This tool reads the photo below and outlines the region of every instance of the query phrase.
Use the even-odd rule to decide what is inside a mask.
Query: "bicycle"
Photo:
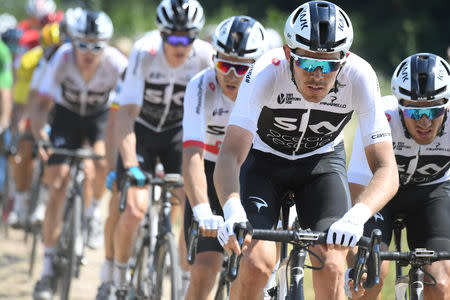
[[[432,286],[436,286],[436,280],[432,275],[423,269],[423,266],[428,265],[434,262],[442,260],[450,260],[450,251],[435,251],[422,248],[418,248],[413,251],[401,252],[401,232],[405,227],[403,215],[399,215],[393,219],[395,219],[394,224],[394,233],[395,251],[380,251],[378,255],[379,259],[378,264],[381,264],[381,261],[385,260],[390,261],[395,261],[396,276],[395,293],[395,299],[398,300],[408,299],[413,300],[423,300],[424,298],[423,292],[424,284]],[[402,267],[405,267],[411,265],[408,275],[402,276]],[[431,282],[424,282],[425,273],[431,280]],[[355,281],[355,286],[360,283],[361,278],[359,276]],[[360,259],[358,251],[357,259]],[[408,289],[408,298],[406,297]]]
[[[148,299],[155,300],[166,299],[177,300],[181,299],[181,270],[179,262],[178,248],[172,230],[172,226],[170,217],[172,189],[183,186],[182,178],[180,174],[167,174],[162,178],[148,176],[147,183],[151,185],[150,201],[148,209],[139,231],[134,253],[129,261],[130,283],[130,299]],[[119,209],[122,212],[125,208],[128,188],[132,183],[130,177],[123,181]],[[155,187],[161,187],[160,199],[156,199]],[[170,284],[170,288],[165,286],[166,283]]]
[[[69,299],[70,289],[72,277],[78,278],[80,273],[80,267],[85,263],[84,259],[84,246],[86,242],[87,234],[87,225],[84,221],[84,211],[83,190],[84,174],[82,166],[83,160],[88,159],[98,160],[103,158],[103,156],[95,154],[89,149],[79,149],[75,150],[58,148],[52,148],[52,154],[70,158],[70,181],[65,205],[63,215],[63,225],[56,249],[56,253],[53,262],[55,269],[56,277],[58,280],[57,286],[59,287],[60,298],[63,300]]]
[[[278,284],[268,292],[273,299],[286,299],[291,300],[304,299],[303,285],[304,269],[306,267],[315,270],[321,270],[324,266],[323,260],[308,248],[315,245],[325,245],[327,233],[301,229],[297,218],[291,230],[275,230],[253,229],[246,223],[239,223],[235,224],[235,231],[238,243],[242,246],[246,233],[252,235],[252,239],[259,240],[264,240],[284,243],[288,243],[293,245],[288,257],[283,259],[278,270]],[[372,233],[371,238],[363,237],[359,240],[357,244],[360,248],[364,248],[370,253],[379,246],[381,239],[381,232],[376,228]],[[367,287],[372,286],[379,281],[379,269],[377,264],[367,264],[368,268],[373,276],[366,281]],[[233,279],[237,277],[239,266],[240,256],[233,254],[230,260],[229,271]],[[307,253],[315,257],[322,264],[318,267],[306,266],[305,261]]]

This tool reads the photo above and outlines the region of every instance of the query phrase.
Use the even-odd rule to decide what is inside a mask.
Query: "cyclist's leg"
[[[316,231],[322,231],[326,232],[331,224],[341,218],[350,207],[351,202],[346,173],[344,144],[342,143],[335,147],[335,151],[321,155],[315,156],[302,160],[303,173],[299,173],[298,189],[295,189],[296,195],[296,205],[300,223],[302,228],[310,228]],[[345,299],[344,291],[345,261],[347,250],[328,250],[320,245],[309,249],[315,252],[322,258],[325,263],[324,268],[319,271],[313,271],[313,283],[316,299]],[[314,266],[319,267],[320,265],[317,259],[312,258],[311,261]]]
[[[272,176],[272,171],[276,164],[270,164],[270,161],[259,161],[254,155],[252,150],[241,168],[240,181],[241,179],[241,200],[247,215],[248,219],[254,228],[263,229],[273,229],[277,222],[281,205],[280,198],[281,192],[276,191]],[[253,240],[248,250],[242,255],[238,276],[231,286],[231,295],[230,299],[262,299],[265,287],[276,263],[276,242],[260,241]]]
[[[217,275],[221,269],[223,261],[223,249],[216,238],[200,236],[197,245],[197,253],[194,264],[191,267],[191,273],[189,285],[186,295],[186,300],[203,299],[212,299]],[[213,180],[213,174],[215,163],[205,160],[204,164],[207,183],[207,189],[208,197],[213,214],[223,216],[223,212],[215,191]],[[184,217],[184,235],[188,237],[188,231],[192,221],[192,210],[188,200],[186,201],[186,205]]]
[[[442,183],[411,188],[410,195],[405,195],[405,202],[407,198],[411,202],[413,195],[416,198],[414,202],[419,206],[407,216],[406,220],[408,241],[410,249],[425,248],[432,250],[445,251],[449,251],[450,247],[450,182],[447,181]],[[429,266],[425,266],[425,269],[433,275],[438,283],[435,287],[424,285],[424,293],[425,299],[450,299],[450,261],[436,262]],[[429,277],[425,276],[425,281],[430,281]]]

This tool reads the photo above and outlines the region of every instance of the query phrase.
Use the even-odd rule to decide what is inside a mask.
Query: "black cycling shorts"
[[[136,151],[140,168],[149,173],[153,174],[154,172],[158,156],[166,174],[171,173],[181,174],[182,156],[182,142],[183,134],[182,127],[179,127],[162,132],[161,133],[155,132],[136,122],[134,127],[136,138]],[[119,154],[117,166],[116,181],[118,183],[118,189],[120,190],[121,183],[125,173],[125,168]]]
[[[446,182],[430,185],[400,187],[396,195],[377,213],[365,223],[365,230],[364,235],[369,236],[374,228],[379,228],[382,232],[382,241],[389,246],[391,240],[394,220],[398,216],[403,214],[407,232],[408,247],[412,250],[418,248],[425,248],[438,251],[446,251],[450,250],[450,182]]]
[[[211,208],[214,215],[218,215],[223,216],[223,211],[216,193],[213,181],[213,174],[216,163],[206,160],[204,162],[205,167],[205,171],[207,182],[207,189],[208,197]],[[197,253],[209,251],[213,251],[222,253],[223,249],[219,242],[217,238],[208,237],[204,237],[200,236],[198,240],[197,249]],[[185,211],[184,218],[184,229],[186,244],[188,243],[188,235],[189,229],[191,225],[193,213],[189,201],[186,201]]]
[[[90,116],[81,116],[56,103],[54,110],[53,117],[51,124],[51,130],[50,139],[53,146],[57,148],[78,149],[82,147],[86,141],[92,146],[98,141],[104,140],[105,136],[107,121],[109,110],[104,111]],[[63,163],[67,160],[64,157],[56,155],[52,155],[49,160],[48,164],[52,164],[54,165]]]
[[[309,229],[326,232],[331,224],[343,216],[350,206],[350,198],[346,170],[346,159],[343,141],[335,147],[335,151],[323,154],[319,154],[295,160],[289,160],[267,153],[252,149],[249,154],[241,170],[240,178],[241,182],[241,200],[246,211],[248,219],[254,228],[263,229],[271,229],[277,225],[283,196],[289,191],[294,193],[297,213],[302,229]]]

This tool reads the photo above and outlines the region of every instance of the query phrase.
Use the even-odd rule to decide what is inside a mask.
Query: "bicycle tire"
[[[152,294],[151,300],[159,300],[164,299],[177,300],[181,300],[181,293],[180,289],[181,285],[181,272],[177,245],[174,237],[172,233],[168,233],[163,237],[157,239],[155,250],[151,276],[151,290]],[[166,283],[170,284],[170,291],[164,288]],[[169,257],[170,261],[170,265],[166,265],[166,257]],[[165,296],[168,292],[170,296]]]
[[[68,300],[69,298],[72,278],[75,273],[76,267],[78,260],[76,249],[76,244],[79,237],[81,233],[81,226],[82,202],[81,204],[82,199],[79,195],[75,195],[74,199],[68,199],[68,201],[73,201],[72,204],[71,210],[67,219],[69,220],[68,233],[66,231],[67,247],[63,248],[63,264],[64,268],[60,269],[61,274],[60,289],[60,300]],[[61,233],[62,235],[65,233]]]
[[[217,290],[215,295],[214,300],[225,300],[229,299],[230,282],[228,282],[225,278],[226,274],[227,273],[223,272],[220,274],[220,278],[218,284]]]
[[[133,270],[131,276],[130,299],[134,299],[139,300],[144,299],[148,299],[148,289],[145,288],[145,283],[144,283],[146,276],[146,268],[148,261],[148,256],[149,252],[148,247],[144,242],[145,236],[138,236],[139,241],[137,243],[136,247],[135,256],[130,259],[131,265],[131,270]],[[144,229],[144,234],[146,232]]]

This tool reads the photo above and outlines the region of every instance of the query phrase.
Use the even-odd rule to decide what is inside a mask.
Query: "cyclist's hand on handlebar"
[[[192,208],[194,216],[198,219],[199,223],[200,232],[202,236],[209,237],[217,237],[217,231],[224,223],[223,216],[213,215],[209,203],[200,203]]]
[[[37,149],[39,157],[43,160],[41,161],[47,162],[49,159],[51,155],[51,149],[50,151],[51,146],[51,142],[48,140],[44,139],[37,141]]]
[[[143,186],[146,184],[147,178],[139,166],[134,166],[127,169],[127,175],[135,181],[137,186]]]
[[[341,249],[341,246],[348,247],[354,247],[359,240],[362,236],[364,231],[364,225],[366,221],[370,218],[371,212],[369,208],[364,204],[358,203],[353,207],[340,219],[331,225],[328,232],[327,237],[327,243],[329,249]]]
[[[367,274],[365,272],[362,276],[361,282],[360,283],[358,287],[358,291],[355,292],[354,287],[354,282],[352,278],[351,279],[351,274],[353,270],[354,269],[350,268],[346,270],[345,275],[345,279],[344,288],[346,296],[350,298],[351,299],[357,299],[363,296],[365,292],[365,289],[364,289],[362,284],[365,280],[367,278]]]

